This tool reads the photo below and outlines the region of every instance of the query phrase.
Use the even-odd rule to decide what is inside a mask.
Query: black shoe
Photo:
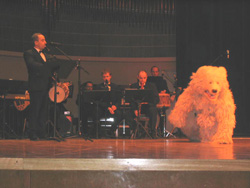
[[[41,140],[45,140],[48,139],[48,136],[44,135],[41,135],[37,137]]]
[[[43,139],[48,138],[48,136],[44,130],[42,129],[40,129],[36,131],[36,135],[39,139]]]
[[[39,140],[38,136],[34,134],[33,134],[29,136],[29,138],[31,141],[35,141]]]
[[[44,139],[43,140],[49,137],[45,134],[43,133],[37,133],[37,137],[40,139]]]

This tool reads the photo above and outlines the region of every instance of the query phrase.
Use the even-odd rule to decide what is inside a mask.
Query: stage
[[[0,140],[0,183],[1,187],[62,187],[151,187],[250,187],[250,138],[234,138],[234,144],[214,144],[194,142],[190,142],[186,139],[173,138],[167,139],[93,139],[93,142],[78,138],[69,138],[64,141],[59,142],[51,140],[31,141],[27,139],[17,140]]]

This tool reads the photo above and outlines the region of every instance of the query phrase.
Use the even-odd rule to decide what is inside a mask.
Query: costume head
[[[192,74],[190,83],[189,84],[190,87],[197,92],[202,95],[205,95],[207,99],[213,102],[215,101],[223,95],[222,93],[227,89],[229,89],[229,84],[227,78],[227,72],[225,68],[224,67],[206,66],[201,66],[197,71],[197,72]]]

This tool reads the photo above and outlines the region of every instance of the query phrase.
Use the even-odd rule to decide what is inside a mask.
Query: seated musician
[[[159,72],[160,72],[159,68],[157,66],[153,66],[152,68],[151,66],[151,76],[148,77],[148,81],[151,82],[155,83],[156,87],[157,87],[158,93],[166,93],[170,94],[171,93],[168,87],[166,80],[164,80],[162,76],[159,76]],[[176,101],[178,97],[181,93],[182,91],[182,88],[177,86],[177,79],[175,74],[174,76],[174,80],[176,80],[172,83],[175,89],[175,90],[171,96],[170,100],[172,103],[175,99]]]
[[[103,70],[102,72],[102,76],[103,82],[99,84],[96,86],[96,90],[105,90],[110,91],[112,92],[110,96],[110,101],[104,101],[100,103],[99,108],[100,106],[99,112],[98,112],[100,117],[104,116],[107,117],[112,117],[114,118],[114,122],[110,130],[110,136],[113,137],[115,136],[115,132],[119,123],[121,120],[121,112],[119,108],[121,103],[121,96],[114,95],[116,94],[111,91],[115,91],[119,92],[120,90],[119,86],[111,82],[112,75],[110,71],[108,70]]]
[[[90,118],[94,121],[95,121],[95,115],[96,111],[95,110],[95,106],[94,104],[90,102],[86,102],[83,97],[83,93],[86,91],[92,91],[93,89],[93,83],[91,81],[87,81],[81,85],[80,91],[81,99],[81,106],[80,104],[81,112],[81,117],[82,125],[80,129],[82,137],[83,136],[89,136],[88,121],[89,117]],[[79,95],[77,98],[76,104],[79,105]]]
[[[166,80],[165,80],[160,76],[159,75],[159,68],[157,66],[153,66],[151,69],[151,75],[153,75],[148,78],[148,82],[152,82],[155,83],[156,87],[157,87],[158,93],[170,93]]]
[[[160,103],[156,106],[158,106],[157,125],[158,130],[162,133],[164,129],[164,120],[162,113],[166,115],[167,116],[170,112],[172,110],[165,107],[169,107],[170,103],[172,107],[173,103],[174,99],[175,101],[175,95],[172,95],[170,98],[170,93],[166,80],[164,80],[162,76],[159,76],[160,71],[158,67],[157,66],[153,66],[152,68],[151,66],[151,75],[148,79],[149,82],[155,83],[156,86],[160,97]]]
[[[140,70],[137,76],[138,82],[133,84],[130,86],[131,88],[142,89],[152,90],[153,92],[153,96],[152,101],[145,105],[145,113],[149,118],[149,133],[151,134],[152,138],[156,138],[157,137],[156,130],[157,112],[156,104],[158,104],[159,100],[159,98],[156,86],[155,85],[155,84],[148,82],[147,81],[148,76],[146,72],[142,70],[141,72]],[[132,108],[133,111],[135,116],[138,116],[138,108],[137,104],[133,103],[135,104],[131,104]],[[133,127],[132,128],[133,130]]]

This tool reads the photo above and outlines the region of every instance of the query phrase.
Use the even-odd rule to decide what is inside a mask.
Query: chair
[[[138,115],[135,119],[136,124],[136,128],[134,134],[131,135],[131,138],[134,139],[137,137],[137,133],[139,133],[141,129],[142,130],[145,132],[148,137],[152,139],[152,138],[149,133],[148,130],[149,121],[149,117],[146,117],[144,113],[143,115],[141,112],[142,108],[142,105],[148,104],[147,102],[143,102],[138,105]]]

